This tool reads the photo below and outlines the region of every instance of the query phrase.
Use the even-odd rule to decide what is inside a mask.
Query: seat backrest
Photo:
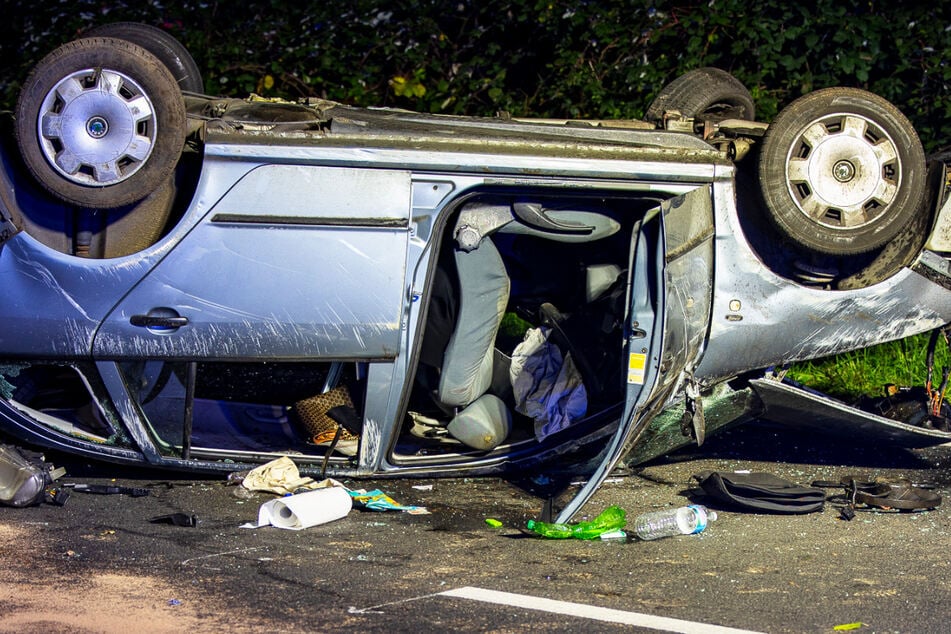
[[[492,381],[494,343],[509,299],[510,281],[500,254],[490,238],[486,237],[471,251],[455,250],[454,255],[458,278],[458,310],[455,326],[444,353],[437,396],[442,403],[456,407],[465,407],[487,391]]]

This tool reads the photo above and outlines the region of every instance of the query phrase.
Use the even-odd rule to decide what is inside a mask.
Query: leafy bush
[[[114,21],[139,21],[163,27],[187,45],[203,70],[208,93],[241,96],[252,92],[287,98],[314,95],[360,105],[388,105],[441,113],[482,115],[504,110],[520,116],[640,117],[660,87],[687,69],[713,65],[728,70],[751,88],[762,120],[769,120],[783,104],[815,88],[833,85],[865,87],[891,100],[911,118],[930,151],[950,144],[951,5],[847,0],[818,0],[810,5],[768,0],[713,0],[702,3],[633,2],[629,0],[572,1],[506,0],[441,2],[437,0],[356,0],[345,2],[170,0],[132,1],[63,0],[40,3],[10,0],[0,34],[0,97],[6,107],[13,107],[20,83],[40,57],[91,26]]]

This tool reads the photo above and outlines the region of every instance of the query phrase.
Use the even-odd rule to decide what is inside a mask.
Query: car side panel
[[[834,291],[803,286],[783,278],[764,266],[746,239],[732,208],[736,194],[733,185],[728,184],[718,190],[715,248],[716,282],[709,340],[714,343],[704,355],[695,375],[703,384],[710,385],[753,368],[765,368],[780,361],[787,363],[832,355],[925,332],[951,321],[951,291],[908,268],[875,285],[859,289]],[[919,258],[919,263],[928,256],[926,250]]]
[[[101,320],[118,300],[149,268],[144,260],[129,261],[129,265],[118,269],[54,252],[25,233],[19,233],[3,246],[0,256],[0,276],[4,281],[2,315],[3,327],[0,331],[0,348],[6,356],[34,358],[52,357],[64,359],[89,357],[94,334]]]
[[[103,325],[95,340],[95,354],[101,358],[277,359],[385,359],[395,357],[399,342],[410,201],[409,172],[292,165],[265,165],[244,177],[145,279],[122,300]],[[135,325],[136,317],[157,312],[182,316],[188,322],[176,329]]]

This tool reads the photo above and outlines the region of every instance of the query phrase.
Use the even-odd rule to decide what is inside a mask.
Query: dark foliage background
[[[207,93],[242,96],[250,92],[289,99],[312,94],[357,105],[387,105],[434,112],[482,115],[504,110],[520,116],[640,117],[659,88],[682,72],[701,66],[715,66],[731,71],[752,90],[761,120],[768,120],[785,104],[809,90],[834,85],[865,87],[893,101],[915,124],[927,149],[933,151],[951,145],[951,3],[837,0],[792,3],[780,0],[713,0],[701,3],[688,2],[488,0],[362,0],[309,2],[302,0],[153,0],[149,1],[45,0],[4,0],[4,19],[0,27],[0,98],[8,109],[15,103],[19,85],[39,58],[91,26],[114,21],[142,21],[165,29],[187,45],[203,71]]]

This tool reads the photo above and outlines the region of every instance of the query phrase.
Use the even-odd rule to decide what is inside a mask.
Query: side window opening
[[[89,378],[97,376],[93,369],[84,364],[52,363],[13,363],[0,363],[0,395],[8,399],[19,408],[25,410],[33,419],[54,429],[65,435],[99,444],[123,446],[128,444],[127,438],[118,422],[118,415],[111,407],[108,401],[97,399]]]
[[[257,461],[271,454],[290,454],[299,462],[321,465],[328,455],[338,465],[354,461],[359,448],[359,426],[363,414],[365,391],[365,364],[353,362],[264,362],[244,363],[204,362],[195,364],[195,386],[190,425],[186,427],[185,418],[189,364],[181,361],[124,361],[118,365],[129,396],[139,411],[144,429],[162,456],[212,460]],[[121,419],[93,363],[36,363],[0,362],[0,395],[35,422],[76,440],[119,447],[136,448],[127,425],[137,423]]]
[[[329,450],[337,425],[326,413],[334,408],[347,409],[348,422],[363,412],[364,376],[362,363],[257,362],[253,363],[204,362],[196,364],[193,413],[189,443],[191,457],[212,459],[223,456],[223,452],[283,453],[300,457],[301,462],[323,457]],[[185,441],[183,417],[187,395],[188,372],[186,363],[153,361],[123,364],[129,383],[139,388],[133,394],[163,452],[178,456]],[[346,459],[355,455],[358,447],[357,439],[345,433],[334,446],[333,456]]]

